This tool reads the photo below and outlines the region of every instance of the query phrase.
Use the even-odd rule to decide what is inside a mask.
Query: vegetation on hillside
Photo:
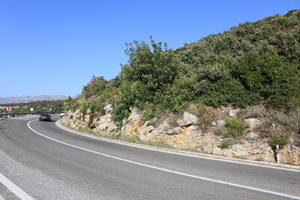
[[[39,113],[46,112],[55,113],[59,113],[63,112],[64,109],[63,106],[64,101],[62,100],[49,101],[43,100],[45,101],[37,101],[26,103],[19,103],[5,104],[1,104],[0,107],[3,109],[0,109],[0,113],[4,114],[9,113]],[[10,112],[6,111],[7,106],[9,106],[11,107],[11,111]],[[34,110],[32,111],[31,112],[31,107]]]
[[[92,113],[103,114],[103,106],[107,103],[113,104],[113,120],[119,124],[129,115],[133,106],[145,111],[148,120],[161,112],[166,111],[179,112],[187,107],[190,103],[201,104],[215,107],[225,105],[240,107],[262,104],[275,109],[292,110],[300,106],[300,10],[289,11],[285,16],[276,15],[253,23],[247,22],[222,33],[208,36],[195,43],[185,45],[175,50],[169,49],[161,42],[155,42],[152,38],[150,43],[135,41],[127,45],[126,53],[129,59],[127,64],[122,65],[121,73],[115,78],[109,81],[101,77],[95,77],[84,87],[81,95],[76,100],[69,98],[65,101],[65,109],[81,109],[83,113],[90,109]]]

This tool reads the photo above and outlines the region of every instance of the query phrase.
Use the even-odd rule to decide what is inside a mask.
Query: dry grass
[[[197,116],[199,120],[200,125],[203,130],[207,130],[208,128],[211,124],[211,122],[217,119],[222,118],[224,117],[221,111],[215,108],[207,106],[201,105],[190,105],[186,112],[188,112]]]
[[[249,106],[239,112],[238,115],[241,119],[254,118],[261,118],[268,117],[270,114],[268,110],[262,105],[257,105],[255,106]]]
[[[300,127],[300,108],[296,109],[287,113],[279,111],[272,110],[270,111],[271,115],[271,121],[276,124],[279,128],[285,130],[283,131],[290,132],[299,133]]]

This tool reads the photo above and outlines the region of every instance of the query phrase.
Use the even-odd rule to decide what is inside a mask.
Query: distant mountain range
[[[1,98],[0,96],[0,104],[15,103],[27,103],[35,101],[39,101],[46,100],[48,101],[57,100],[65,99],[66,97],[67,96],[59,95],[42,95],[38,96],[25,96],[11,97],[7,97]]]

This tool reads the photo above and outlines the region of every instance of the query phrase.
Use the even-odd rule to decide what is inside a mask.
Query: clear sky
[[[0,97],[27,95],[58,94],[75,96],[81,92],[82,88],[90,79],[92,75],[103,76],[107,79],[115,77],[120,71],[120,63],[127,63],[127,57],[124,53],[125,43],[135,40],[144,40],[149,41],[149,34],[156,40],[166,42],[170,48],[178,48],[185,43],[194,42],[208,35],[225,31],[231,27],[247,21],[253,21],[277,14],[284,14],[291,9],[300,9],[300,0],[180,0],[94,0],[0,0]]]

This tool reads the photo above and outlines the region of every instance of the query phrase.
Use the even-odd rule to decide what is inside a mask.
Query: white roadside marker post
[[[277,143],[276,148],[276,157],[277,163],[280,163],[280,159],[279,150],[279,146]]]

